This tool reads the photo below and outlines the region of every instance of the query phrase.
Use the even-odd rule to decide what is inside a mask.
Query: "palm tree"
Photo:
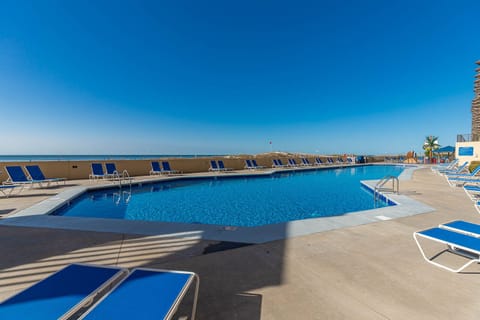
[[[433,151],[439,148],[440,146],[438,143],[438,137],[431,136],[427,136],[424,143],[423,148],[425,150],[425,154],[431,159],[433,156]]]

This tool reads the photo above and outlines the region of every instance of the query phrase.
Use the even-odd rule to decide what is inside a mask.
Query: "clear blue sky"
[[[377,154],[404,153],[413,148],[419,153],[425,136],[437,135],[441,145],[455,144],[456,133],[469,133],[471,124],[470,112],[476,61],[480,59],[480,1],[354,0],[305,1],[253,0],[231,1],[160,1],[32,1],[2,0],[0,4],[0,113],[3,137],[0,141],[0,154],[174,154],[257,153],[275,150],[298,152]]]

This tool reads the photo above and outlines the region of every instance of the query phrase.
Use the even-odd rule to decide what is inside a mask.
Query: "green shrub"
[[[480,165],[480,161],[472,161],[472,163],[471,161],[468,168],[470,173],[471,172],[473,171]]]

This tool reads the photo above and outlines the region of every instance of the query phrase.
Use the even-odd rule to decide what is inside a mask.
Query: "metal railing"
[[[480,141],[480,135],[478,134],[457,134],[457,142],[467,142],[476,141]]]
[[[381,193],[385,192],[398,194],[399,192],[399,180],[397,177],[393,176],[385,176],[385,177],[378,181],[374,189],[374,204],[375,206],[380,199],[380,197]],[[391,187],[386,186],[386,185],[390,180],[392,183]]]
[[[114,180],[118,181],[119,191],[118,193],[114,193],[114,201],[117,205],[121,203],[122,202],[126,204],[128,204],[130,200],[131,196],[132,184],[132,179],[129,175],[128,171],[124,170],[120,175],[116,170],[113,174],[114,178]],[[122,188],[125,183],[130,188],[127,190],[122,190]]]

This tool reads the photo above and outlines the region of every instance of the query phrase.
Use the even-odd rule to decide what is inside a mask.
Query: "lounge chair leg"
[[[195,320],[196,314],[197,303],[199,291],[199,284],[200,280],[198,275],[194,273],[194,277],[196,281],[194,299],[192,308],[191,319],[194,320]]]

